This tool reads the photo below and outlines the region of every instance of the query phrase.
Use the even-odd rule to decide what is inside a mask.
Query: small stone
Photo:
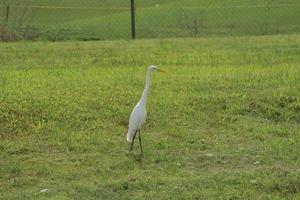
[[[44,193],[49,191],[50,190],[46,188],[41,190],[40,189],[40,193]]]
[[[208,157],[212,157],[214,155],[210,153],[207,153],[206,156]]]
[[[138,178],[136,177],[129,177],[128,179],[129,181],[133,181],[133,182],[138,180]]]

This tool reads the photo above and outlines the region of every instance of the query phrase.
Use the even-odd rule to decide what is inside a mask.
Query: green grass
[[[226,1],[218,0],[189,0],[185,1],[173,0],[149,1],[144,0],[136,2],[136,26],[138,38],[192,37],[225,36],[291,34],[300,32],[300,5],[298,0],[263,0],[259,1],[247,0]],[[38,6],[37,14],[34,18],[27,23],[36,28],[32,30],[37,38],[49,40],[81,40],[128,39],[131,37],[130,17],[130,1],[123,1],[119,0],[107,1],[88,0],[84,1],[74,0],[75,1],[67,0],[63,1],[53,0],[44,0],[46,1],[33,0],[32,6]],[[14,21],[15,17],[16,10],[12,6],[11,11],[10,22]],[[5,16],[4,9],[0,9],[0,16]],[[15,2],[18,0],[10,0],[10,2]]]
[[[300,56],[300,35],[278,36],[217,38],[207,39],[184,39],[90,42],[72,42],[50,43],[43,42],[1,43],[0,51],[0,199],[296,199],[300,198],[300,132]],[[143,89],[146,68],[151,62],[169,72],[165,74],[153,74],[148,104],[148,122],[143,132],[144,156],[140,157],[137,143],[133,153],[128,153],[128,145],[125,140],[128,118]],[[40,193],[46,187],[49,191]]]

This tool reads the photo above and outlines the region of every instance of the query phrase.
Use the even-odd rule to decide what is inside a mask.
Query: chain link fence
[[[300,32],[300,4],[299,0],[184,0],[135,0],[135,24],[136,38],[159,38],[182,37],[200,37],[223,36],[249,35],[291,34]],[[131,6],[131,0],[16,0],[0,0],[0,41],[24,39],[33,40],[39,39],[55,41],[62,40],[88,40],[129,39],[132,37]]]

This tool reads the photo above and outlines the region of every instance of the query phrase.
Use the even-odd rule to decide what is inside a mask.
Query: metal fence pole
[[[5,23],[8,24],[9,16],[10,7],[11,6],[7,5],[6,10]]]
[[[135,22],[135,5],[134,0],[131,0],[131,25],[132,39],[135,39],[136,37]]]

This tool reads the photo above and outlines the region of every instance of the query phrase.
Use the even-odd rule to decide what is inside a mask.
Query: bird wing
[[[137,104],[130,116],[129,125],[127,135],[127,141],[130,142],[131,142],[133,138],[136,131],[140,130],[144,124],[146,120],[146,112],[144,108],[143,110],[143,107],[138,104]]]

